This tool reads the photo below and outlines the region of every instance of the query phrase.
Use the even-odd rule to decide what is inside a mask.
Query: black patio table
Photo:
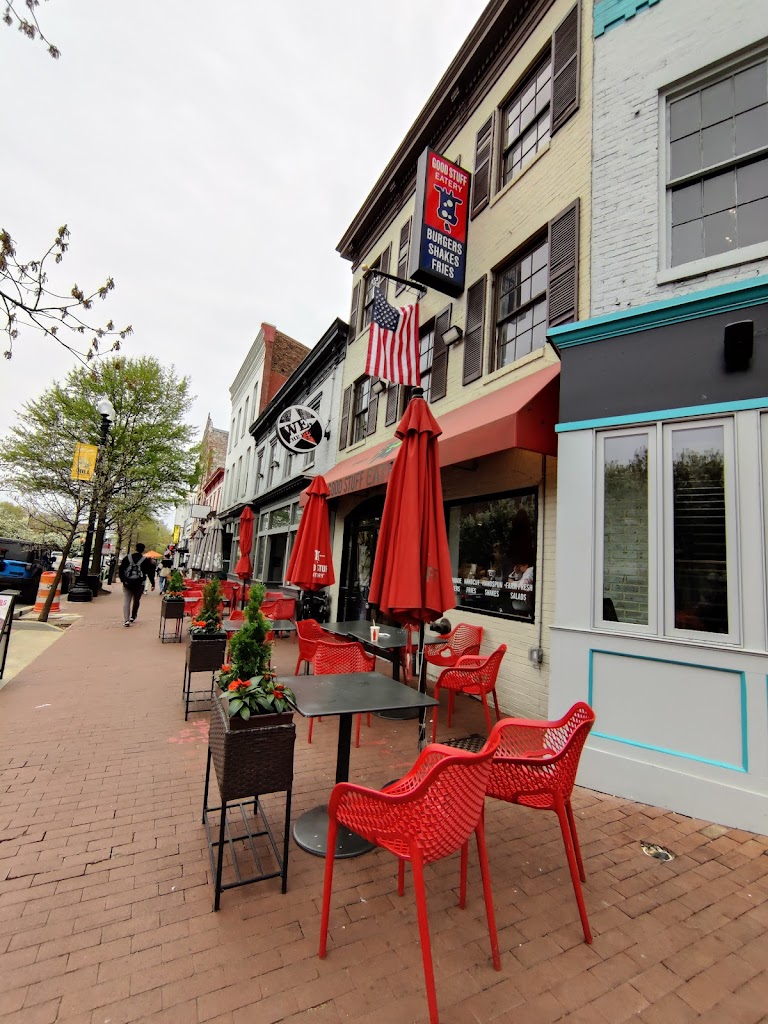
[[[366,649],[387,660],[391,661],[393,666],[393,679],[400,681],[400,653],[408,644],[408,632],[401,627],[385,625],[380,626],[379,640],[375,642],[370,639],[370,621],[352,620],[322,624],[322,628],[334,634],[349,637],[362,643]],[[378,712],[379,717],[392,720],[415,719],[418,715],[418,708],[408,708]],[[424,645],[444,643],[444,638],[440,635],[425,636]],[[419,645],[416,637],[412,642],[414,650]]]
[[[377,672],[365,672],[280,677],[280,682],[293,691],[294,697],[291,703],[301,715],[308,718],[338,715],[339,719],[336,772],[336,783],[348,781],[353,714],[400,708],[424,708],[436,705],[436,700]],[[295,822],[293,832],[296,843],[307,852],[319,856],[325,856],[327,849],[328,818],[326,806],[318,806],[306,812]],[[372,850],[374,846],[355,833],[339,826],[335,855],[342,858],[357,856]]]

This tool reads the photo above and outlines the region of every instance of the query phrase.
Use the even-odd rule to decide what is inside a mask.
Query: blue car
[[[20,602],[33,604],[36,598],[41,574],[48,568],[47,548],[40,546],[37,542],[22,541],[6,538],[0,538],[0,590],[12,589],[20,591]]]

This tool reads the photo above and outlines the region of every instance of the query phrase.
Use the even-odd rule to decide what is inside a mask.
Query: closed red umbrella
[[[254,515],[250,507],[246,507],[241,514],[239,522],[239,546],[240,556],[235,566],[234,573],[244,581],[252,577],[252,565],[250,556],[253,540],[253,529]]]
[[[335,576],[332,562],[329,523],[329,517],[327,501],[330,491],[323,476],[316,476],[307,490],[308,500],[301,519],[285,579],[304,590],[315,591],[335,583]]]
[[[419,690],[425,693],[426,681],[423,653],[424,624],[438,618],[455,604],[450,556],[445,522],[437,445],[441,430],[423,397],[413,397],[395,433],[402,441],[389,478],[368,598],[383,613],[406,625],[419,624]],[[420,743],[424,736],[424,713],[420,717]]]

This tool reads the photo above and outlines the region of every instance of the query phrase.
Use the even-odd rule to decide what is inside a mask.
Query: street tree
[[[74,368],[63,383],[54,383],[40,397],[25,404],[0,449],[1,482],[5,488],[19,494],[27,506],[34,506],[37,517],[43,514],[68,522],[69,532],[65,559],[95,499],[99,525],[94,548],[94,567],[98,570],[104,531],[113,525],[120,531],[129,519],[138,521],[172,506],[188,491],[199,453],[194,442],[195,429],[184,421],[191,403],[189,378],[179,376],[174,367],[164,367],[152,356],[130,359],[114,355],[86,368]],[[96,475],[90,484],[70,479],[75,443],[80,442],[99,444],[100,418],[94,407],[100,398],[108,398],[116,410],[107,445],[100,453]]]
[[[37,9],[40,5],[40,0],[6,0],[2,20],[10,28],[16,27],[21,34],[31,40],[40,40],[47,48],[49,55],[54,59],[58,59],[61,54],[59,49],[46,38],[40,26],[37,15]]]

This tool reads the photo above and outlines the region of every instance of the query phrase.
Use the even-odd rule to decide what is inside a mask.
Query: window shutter
[[[448,350],[443,341],[443,335],[450,325],[452,305],[450,304],[436,316],[433,349],[431,387],[431,400],[435,401],[445,396],[447,388],[447,372]]]
[[[382,254],[379,260],[377,269],[383,274],[389,273],[391,245],[388,245]],[[378,286],[384,298],[387,299],[388,284],[388,280],[384,277],[380,277]]]
[[[578,263],[579,241],[579,201],[578,199],[549,223],[548,310],[548,326],[552,327],[576,320],[578,315]]]
[[[473,217],[487,205],[490,197],[492,156],[493,116],[490,117],[477,134],[474,165],[474,176],[472,188],[471,214]]]
[[[412,218],[409,218],[407,222],[401,228],[398,251],[398,257],[397,276],[403,279],[407,279],[407,275],[409,256],[409,248]],[[398,282],[395,287],[395,296],[403,291],[407,285]]]
[[[344,391],[343,395],[341,420],[338,447],[340,451],[347,447],[349,435],[349,423],[353,386],[349,385]]]
[[[487,277],[483,277],[467,290],[466,319],[464,346],[463,384],[465,385],[479,378],[482,374],[483,356],[485,299]]]
[[[551,134],[554,135],[567,121],[579,107],[580,62],[579,58],[580,14],[578,3],[554,31],[552,42],[552,65],[553,71],[552,94],[552,121]]]
[[[379,379],[375,376],[370,376],[370,383],[369,401],[366,428],[366,436],[373,434],[377,428],[377,419],[379,400],[379,393],[374,390],[373,386]]]
[[[349,346],[356,340],[358,329],[359,303],[361,283],[359,280],[353,288],[349,327],[347,342]]]
[[[396,384],[390,384],[387,390],[387,398],[385,418],[385,426],[391,426],[397,419],[399,404],[400,387]]]

